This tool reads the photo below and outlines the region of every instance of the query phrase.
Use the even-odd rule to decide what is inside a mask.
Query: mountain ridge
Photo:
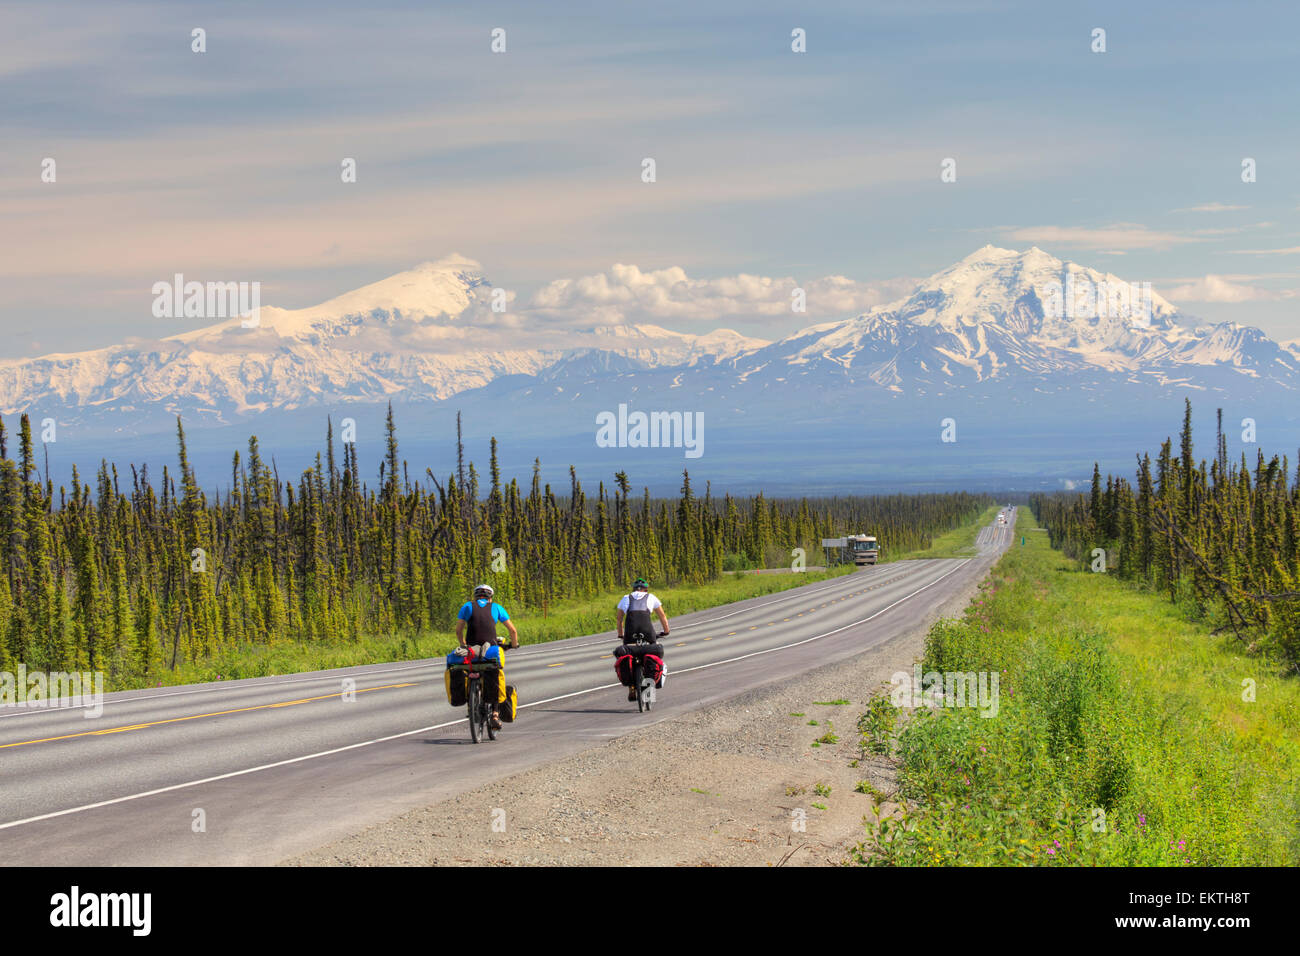
[[[647,323],[603,326],[536,321],[527,310],[495,312],[495,290],[477,261],[453,253],[300,310],[262,306],[258,328],[245,328],[238,317],[150,342],[0,362],[0,411],[9,415],[38,405],[84,424],[109,424],[116,432],[181,413],[221,425],[246,420],[270,410],[387,402],[442,402],[460,395],[470,400],[494,383],[556,387],[568,377],[575,390],[613,392],[632,381],[676,391],[688,380],[701,396],[727,397],[728,407],[764,406],[759,394],[803,386],[802,402],[815,407],[818,392],[858,391],[916,398],[1100,391],[1165,393],[1174,388],[1226,394],[1293,393],[1300,388],[1300,346],[1274,342],[1258,329],[1234,323],[1203,324],[1154,293],[1125,301],[1086,292],[1134,287],[1117,276],[1054,257],[1035,246],[1022,252],[986,245],[918,284],[910,294],[847,318],[815,323],[770,343],[724,328],[696,336]],[[791,406],[790,416],[821,411]]]

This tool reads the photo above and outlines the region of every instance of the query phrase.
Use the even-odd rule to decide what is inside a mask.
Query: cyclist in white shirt
[[[650,593],[648,583],[639,577],[633,584],[631,592],[623,597],[617,606],[616,617],[617,633],[620,641],[626,643],[625,632],[628,640],[634,640],[636,635],[640,635],[647,642],[653,643],[656,639],[652,615],[657,614],[662,627],[663,636],[667,636],[669,632],[669,624],[662,604],[658,598]],[[635,689],[629,688],[629,700],[636,700]]]

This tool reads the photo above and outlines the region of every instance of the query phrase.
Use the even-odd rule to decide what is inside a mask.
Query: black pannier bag
[[[489,703],[498,703],[504,699],[504,688],[501,683],[502,672],[501,668],[486,668],[481,673],[483,700]]]
[[[464,707],[467,701],[466,690],[466,678],[464,672],[458,668],[448,668],[445,674],[446,691],[449,704],[454,707]]]

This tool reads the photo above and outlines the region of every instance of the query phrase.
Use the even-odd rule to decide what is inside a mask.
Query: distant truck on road
[[[855,564],[859,566],[874,565],[878,559],[879,549],[876,536],[861,534],[847,537],[848,548],[852,554]]]

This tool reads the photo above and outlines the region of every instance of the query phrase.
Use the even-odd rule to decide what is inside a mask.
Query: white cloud
[[[1287,247],[1289,248],[1272,249],[1231,250],[1231,254],[1246,255],[1291,255],[1300,254],[1300,246]]]
[[[1215,212],[1238,211],[1250,208],[1244,205],[1234,205],[1217,202],[1211,202],[1189,207],[1185,207],[1173,210],[1174,213],[1185,212]]]
[[[1253,229],[1265,229],[1273,227],[1275,223],[1267,221],[1230,227],[1204,228],[1193,230],[1193,234],[1199,236],[1228,235],[1241,233]]]
[[[777,278],[745,274],[709,279],[692,279],[680,266],[645,272],[635,265],[616,264],[604,273],[553,281],[534,293],[526,310],[550,321],[600,325],[654,321],[715,321],[724,319],[821,318],[853,315],[905,295],[914,288],[917,280],[904,278],[866,284],[840,275],[801,281],[791,277]],[[806,295],[806,314],[791,311],[792,292],[801,287]]]
[[[1167,299],[1211,303],[1237,303],[1251,301],[1273,301],[1284,298],[1294,297],[1295,292],[1291,290],[1275,291],[1231,281],[1231,277],[1209,274],[1201,278],[1188,281],[1181,285],[1168,289],[1164,294]]]

